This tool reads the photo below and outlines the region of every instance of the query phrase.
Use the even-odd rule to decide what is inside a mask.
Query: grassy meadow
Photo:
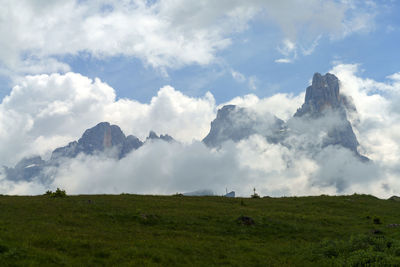
[[[159,196],[123,195],[85,195],[61,197],[39,196],[0,196],[0,266],[198,266],[331,266],[400,265],[400,202],[392,200],[383,200],[367,195],[274,198],[245,198]],[[251,220],[241,220],[242,216],[248,216]]]

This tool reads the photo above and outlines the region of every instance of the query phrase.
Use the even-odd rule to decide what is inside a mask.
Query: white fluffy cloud
[[[348,1],[337,2],[333,0],[323,1],[316,0],[308,1],[268,1],[252,0],[248,1],[228,0],[213,1],[175,0],[148,1],[142,0],[126,1],[80,1],[74,0],[52,1],[29,0],[13,1],[1,0],[0,21],[0,63],[3,72],[10,74],[14,72],[35,74],[44,72],[69,71],[69,66],[62,62],[62,56],[69,55],[88,54],[101,58],[123,55],[137,57],[147,65],[158,68],[170,67],[175,68],[192,64],[204,65],[214,61],[218,52],[230,45],[232,34],[245,30],[252,19],[266,18],[265,23],[271,23],[280,27],[284,33],[283,38],[295,45],[299,31],[312,42],[316,37],[325,34],[337,36],[365,29],[361,14],[353,12],[356,8]]]
[[[133,134],[144,140],[151,129],[162,134],[167,133],[184,142],[190,142],[194,139],[200,139],[206,135],[210,126],[210,121],[215,117],[215,101],[212,95],[207,92],[203,98],[191,98],[169,86],[162,87],[156,96],[147,104],[127,99],[116,100],[115,90],[98,79],[92,80],[77,73],[68,73],[64,75],[57,74],[28,76],[12,89],[11,93],[5,97],[0,105],[0,162],[7,165],[13,164],[24,155],[43,154],[57,147],[79,138],[85,129],[93,126],[102,121],[107,121],[119,125],[126,134]]]
[[[341,82],[341,88],[342,92],[352,97],[357,109],[359,122],[353,124],[355,128],[357,136],[364,152],[373,160],[381,160],[387,163],[392,162],[394,163],[400,159],[399,154],[400,148],[398,144],[400,140],[397,133],[400,128],[400,111],[397,104],[400,99],[400,82],[394,78],[385,83],[375,81],[371,79],[363,79],[357,76],[358,69],[358,65],[351,65],[341,64],[334,67],[332,72],[338,76]],[[396,77],[396,74],[390,77]]]
[[[218,106],[219,108],[224,105],[231,104],[240,106],[248,108],[256,112],[257,114],[262,115],[268,113],[276,115],[277,117],[286,121],[291,117],[302,104],[304,102],[305,92],[298,95],[290,94],[285,94],[279,93],[269,97],[261,99],[253,94],[249,94],[242,97],[236,97],[229,101]]]
[[[217,107],[210,92],[201,98],[191,98],[170,87],[163,87],[149,104],[127,99],[116,100],[114,89],[97,79],[93,80],[75,73],[27,76],[0,104],[0,156],[2,163],[9,166],[24,155],[35,153],[42,154],[79,137],[85,129],[101,121],[108,121],[120,125],[125,133],[138,135],[142,139],[151,128],[160,133],[169,133],[183,143],[151,142],[119,161],[101,156],[83,156],[67,161],[57,169],[51,169],[54,178],[48,185],[38,181],[13,183],[0,175],[0,189],[2,193],[29,194],[41,193],[47,188],[64,187],[69,193],[118,193],[123,192],[169,194],[177,192],[188,192],[200,189],[210,189],[222,194],[227,187],[244,196],[249,195],[255,186],[260,194],[277,196],[290,195],[370,193],[382,197],[400,193],[398,180],[400,155],[400,112],[397,107],[400,91],[399,73],[389,76],[387,81],[379,82],[358,76],[358,65],[341,65],[334,66],[333,71],[341,81],[341,91],[352,97],[358,111],[358,118],[354,118],[353,125],[361,146],[361,152],[374,161],[363,163],[345,148],[329,147],[310,153],[306,146],[318,146],[318,141],[301,134],[293,134],[286,145],[268,143],[263,137],[255,135],[238,143],[226,142],[220,150],[209,149],[199,141],[208,133],[211,121],[215,116]],[[304,93],[297,96],[278,94],[262,100],[253,95],[235,98],[228,102],[249,108],[257,113],[260,118],[270,119],[267,114],[272,113],[287,121],[304,100]],[[318,124],[306,126],[311,132]],[[295,124],[288,125],[295,130]]]

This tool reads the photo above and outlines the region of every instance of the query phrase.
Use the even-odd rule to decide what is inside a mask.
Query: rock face
[[[115,125],[111,125],[107,122],[102,122],[91,128],[85,131],[81,138],[77,141],[71,142],[67,146],[58,148],[53,151],[51,158],[51,160],[56,160],[63,157],[69,157],[67,158],[76,157],[80,153],[91,155],[97,152],[103,152],[107,150],[113,149],[117,150],[118,158],[122,158],[131,151],[138,148],[144,144],[136,137],[131,135],[127,137],[125,135],[119,127]]]
[[[215,147],[219,146],[224,142],[230,140],[237,142],[243,139],[245,139],[254,134],[260,134],[266,137],[271,142],[276,143],[280,138],[280,133],[284,130],[285,126],[284,122],[275,116],[272,115],[261,123],[258,119],[256,114],[245,108],[241,108],[234,105],[226,105],[218,110],[216,119],[211,122],[211,128],[209,134],[202,140],[208,147]]]
[[[136,137],[132,135],[126,136],[117,125],[112,125],[107,122],[101,122],[95,126],[86,130],[78,141],[74,141],[63,147],[56,148],[52,153],[50,160],[45,161],[39,156],[25,158],[18,162],[14,168],[4,168],[7,179],[12,180],[23,180],[28,181],[39,176],[45,167],[56,166],[63,162],[64,158],[74,158],[80,154],[92,155],[98,153],[105,153],[110,152],[110,156],[115,156],[119,159],[125,157],[128,153],[141,147],[144,143]],[[170,135],[164,135],[158,136],[155,132],[151,131],[146,141],[160,140],[170,142],[175,141]]]
[[[340,86],[338,78],[334,75],[328,73],[324,75],[315,72],[311,85],[306,90],[305,102],[287,123],[269,113],[260,115],[248,108],[241,108],[234,105],[227,105],[218,110],[217,116],[211,123],[210,133],[202,140],[208,147],[219,147],[224,142],[230,140],[237,142],[256,134],[263,136],[269,143],[279,143],[289,148],[293,147],[293,138],[303,134],[306,140],[318,139],[322,132],[323,141],[311,146],[305,146],[304,150],[310,147],[313,152],[330,145],[341,146],[350,150],[363,161],[369,161],[357,151],[359,145],[348,117],[355,121],[357,111],[351,98],[340,93]],[[52,153],[50,160],[45,161],[39,156],[24,158],[13,168],[4,168],[7,179],[18,181],[23,180],[30,180],[39,175],[46,166],[55,166],[61,163],[66,158],[73,158],[82,153],[88,155],[110,152],[111,156],[121,159],[132,151],[141,147],[144,143],[133,135],[126,136],[118,126],[106,122],[102,122],[91,128],[86,130],[79,140],[71,142],[66,146],[55,149]],[[170,135],[162,135],[158,136],[155,132],[151,131],[145,142],[151,142],[159,140],[170,142],[175,141]],[[296,147],[302,147],[301,143]]]
[[[172,137],[167,134],[166,135],[162,135],[158,136],[154,131],[151,131],[150,130],[149,135],[146,139],[146,141],[161,140],[168,142],[172,142],[175,141]]]
[[[141,141],[136,137],[132,135],[128,135],[125,140],[124,144],[122,147],[120,157],[124,157],[129,153],[132,151],[137,149],[143,145],[143,142]]]
[[[338,78],[334,75],[329,73],[323,76],[319,73],[315,73],[313,77],[312,84],[311,86],[307,87],[306,91],[305,102],[299,110],[293,116],[298,117],[306,115],[313,116],[320,116],[325,109],[330,108],[341,108],[341,97],[339,93],[339,82]]]
[[[351,98],[340,93],[340,84],[338,79],[335,75],[328,73],[324,75],[315,72],[312,83],[306,90],[305,102],[287,123],[272,115],[263,115],[268,117],[259,118],[256,114],[245,108],[241,108],[234,105],[228,105],[224,106],[218,111],[216,119],[211,122],[211,128],[209,134],[202,140],[208,147],[217,147],[227,140],[231,140],[235,142],[245,139],[254,134],[258,134],[265,137],[269,143],[280,143],[285,146],[292,147],[290,140],[286,140],[293,133],[288,133],[288,129],[296,124],[302,126],[292,130],[296,130],[295,135],[307,132],[307,138],[312,139],[318,139],[322,132],[326,134],[321,143],[312,149],[334,145],[341,146],[350,150],[357,155],[363,162],[369,159],[359,154],[357,149],[359,145],[351,124],[347,118],[357,113],[356,109]],[[318,129],[307,129],[307,127],[318,127]]]
[[[294,115],[294,118],[303,118],[309,120],[313,120],[321,118],[331,119],[333,122],[330,124],[325,124],[326,129],[321,129],[327,131],[327,136],[323,143],[323,147],[330,145],[339,145],[349,149],[352,151],[363,160],[367,160],[367,158],[361,156],[357,150],[359,143],[353,131],[351,124],[347,118],[347,112],[356,112],[355,106],[350,98],[340,93],[339,88],[340,88],[338,79],[335,75],[328,73],[322,76],[321,74],[315,73],[313,77],[312,84],[306,90],[305,102],[297,111]]]
[[[30,157],[22,159],[14,168],[9,168],[5,167],[5,172],[7,179],[17,181],[29,181],[40,173],[44,165],[45,165],[45,161],[39,156],[33,156],[35,157]]]
[[[133,135],[126,136],[119,127],[115,125],[111,125],[107,122],[102,122],[91,128],[86,130],[80,139],[77,141],[70,142],[67,146],[56,148],[52,153],[50,160],[45,161],[39,156],[25,158],[18,162],[14,168],[4,168],[7,179],[12,180],[31,180],[39,175],[46,166],[55,166],[61,163],[66,158],[73,158],[82,153],[88,155],[110,151],[112,155],[116,156],[119,160],[124,157],[133,150],[137,149],[143,145],[143,142]],[[162,136],[163,139],[173,138],[168,136],[166,137]]]

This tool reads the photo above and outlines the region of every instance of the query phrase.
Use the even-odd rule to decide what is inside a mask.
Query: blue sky
[[[326,72],[339,62],[343,63],[360,64],[363,71],[362,75],[379,80],[384,80],[386,76],[399,71],[400,53],[398,53],[398,43],[400,43],[400,23],[399,18],[400,6],[398,2],[382,1],[388,6],[381,6],[377,1],[375,10],[367,10],[373,14],[367,28],[344,37],[333,39],[326,35],[321,34],[313,51],[310,55],[300,55],[290,63],[278,63],[274,61],[282,56],[278,49],[284,36],[277,25],[267,23],[258,18],[248,23],[248,29],[231,36],[232,44],[225,49],[215,54],[221,62],[208,64],[204,66],[194,65],[177,68],[167,68],[168,77],[151,67],[146,67],[140,60],[130,57],[117,57],[104,60],[100,60],[90,57],[84,59],[75,56],[69,57],[67,61],[74,71],[81,73],[90,77],[99,77],[117,90],[119,97],[126,97],[136,99],[143,102],[149,101],[163,85],[170,85],[190,96],[201,96],[207,91],[212,92],[218,102],[224,102],[234,97],[251,93],[261,97],[269,96],[278,92],[292,92],[297,94],[305,89],[314,72]],[[246,82],[235,80],[229,69],[233,69],[248,77],[254,77],[254,89]]]
[[[155,64],[149,63],[149,55],[142,55],[138,52],[126,53],[123,46],[110,54],[91,44],[79,46],[71,50],[65,49],[53,49],[46,47],[46,42],[57,42],[57,29],[50,29],[49,34],[38,34],[42,40],[33,40],[38,43],[29,48],[20,43],[12,51],[15,57],[13,65],[7,62],[8,58],[3,57],[2,72],[0,79],[0,98],[9,93],[18,75],[72,71],[91,78],[98,77],[116,90],[117,97],[135,99],[141,102],[148,102],[162,86],[169,85],[189,96],[200,97],[210,90],[218,103],[228,101],[234,97],[249,94],[265,97],[280,92],[291,92],[296,94],[304,90],[314,72],[326,72],[339,63],[360,64],[362,71],[360,75],[382,81],[389,75],[399,71],[400,54],[397,49],[400,41],[399,1],[313,1],[303,4],[299,1],[289,1],[281,6],[272,4],[276,1],[263,1],[259,4],[248,2],[255,10],[243,18],[226,19],[222,6],[204,6],[202,11],[197,12],[194,4],[193,10],[187,8],[181,12],[168,10],[169,1],[133,1],[133,3],[120,2],[131,7],[132,11],[123,14],[134,19],[142,13],[154,12],[150,15],[156,18],[163,12],[171,15],[174,22],[166,29],[173,31],[181,25],[190,22],[191,17],[199,16],[192,29],[183,29],[183,36],[187,30],[187,42],[197,42],[188,39],[201,31],[220,31],[217,37],[210,37],[218,40],[229,39],[229,43],[221,48],[212,47],[213,51],[207,53],[213,58],[202,62],[197,59],[191,60],[179,59],[179,51],[171,55],[168,63]],[[112,16],[113,13],[121,12],[119,4],[100,0],[97,4],[90,4],[86,1],[63,1],[74,11],[85,6],[86,12],[76,14],[83,21],[100,14]],[[24,7],[30,9],[33,17],[38,8],[53,10],[62,10],[63,5],[51,4],[41,1],[32,1]],[[43,65],[39,70],[30,71],[31,67],[20,67],[16,62],[23,66],[26,58],[33,58]],[[219,30],[216,23],[207,24],[202,21],[210,13],[216,13],[214,20],[218,23],[225,20],[226,25]],[[319,12],[328,17],[327,22],[340,19],[334,24],[319,28],[315,25],[326,23],[317,17]],[[77,25],[69,25],[66,17],[67,24],[60,22],[65,31],[65,36],[60,36],[60,43]],[[114,42],[126,42],[130,45],[135,45],[146,37],[140,36],[132,41],[117,37]],[[312,9],[311,14],[291,20],[292,13],[307,13],[297,8]],[[54,60],[60,66],[46,68],[47,63],[41,63],[42,57]],[[287,16],[287,20],[281,20],[268,13],[269,8],[279,16]],[[286,40],[296,47],[290,51],[284,51]],[[149,11],[152,6],[161,5],[165,3],[162,11]],[[122,30],[122,34],[129,35],[129,27],[140,27],[133,24]],[[289,59],[290,63],[279,63],[275,61],[281,58]],[[235,1],[231,5],[237,5],[238,10],[247,8]],[[75,42],[86,42],[77,35]],[[228,28],[235,20],[239,26]],[[112,26],[118,29],[124,26],[117,23]],[[150,53],[158,52],[156,46]],[[198,53],[189,49],[187,53]],[[18,18],[14,22],[22,24]],[[175,10],[181,7],[176,4]],[[235,79],[233,72],[238,74]],[[8,41],[3,37],[3,43]],[[159,57],[163,57],[161,50]]]

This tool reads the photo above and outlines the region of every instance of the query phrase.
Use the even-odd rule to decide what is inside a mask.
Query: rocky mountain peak
[[[218,110],[217,115],[217,119],[219,119],[228,118],[235,110],[236,109],[241,109],[239,108],[238,108],[234,105],[225,105],[220,109]]]
[[[306,89],[305,101],[301,108],[299,108],[294,116],[299,117],[305,115],[316,116],[320,116],[322,112],[328,108],[336,109],[342,107],[343,101],[341,100],[342,96],[340,95],[339,88],[339,79],[334,75],[329,73],[322,75],[319,73],[315,73],[312,80],[312,84]]]
[[[80,153],[82,153],[90,155],[96,152],[101,152],[110,149],[116,149],[118,153],[118,157],[120,158],[124,156],[134,149],[139,148],[143,143],[138,138],[131,136],[126,137],[119,126],[110,124],[109,122],[102,122],[91,128],[86,130],[78,141],[73,141],[66,146],[55,149],[52,154],[51,160],[55,160],[64,157],[76,157]]]
[[[154,131],[150,131],[148,136],[147,139],[158,139],[159,137]]]
[[[17,181],[22,180],[31,180],[31,178],[39,174],[41,170],[45,163],[45,161],[39,156],[30,156],[32,157],[27,157],[18,162],[14,168],[9,168],[5,167],[5,172],[8,179]]]
[[[82,136],[78,141],[84,151],[88,154],[92,154],[96,149],[101,151],[105,149],[110,148],[114,146],[121,145],[123,144],[126,138],[125,134],[122,131],[117,125],[111,125],[107,122],[102,122],[91,128],[86,130]]]
[[[149,136],[145,139],[148,140],[162,140],[167,142],[171,142],[175,140],[172,137],[167,134],[158,136],[154,131],[150,131],[149,134]]]
[[[268,117],[261,118],[254,112],[248,109],[231,105],[226,105],[218,110],[216,118],[211,123],[211,128],[209,134],[202,140],[207,146],[214,147],[220,146],[225,141],[230,140],[237,142],[254,134],[260,134],[265,137],[271,142],[277,142],[284,127],[284,122],[270,113]]]
[[[324,120],[329,121],[321,130],[326,132],[327,136],[324,141],[323,147],[331,145],[338,145],[349,149],[355,153],[361,160],[366,161],[369,159],[359,154],[358,149],[359,143],[354,132],[351,124],[348,119],[348,113],[356,114],[357,111],[351,98],[340,93],[340,84],[339,80],[335,75],[328,73],[322,75],[319,73],[315,73],[313,77],[312,84],[306,90],[305,102],[297,111],[294,115],[294,118],[318,119],[324,116]]]

